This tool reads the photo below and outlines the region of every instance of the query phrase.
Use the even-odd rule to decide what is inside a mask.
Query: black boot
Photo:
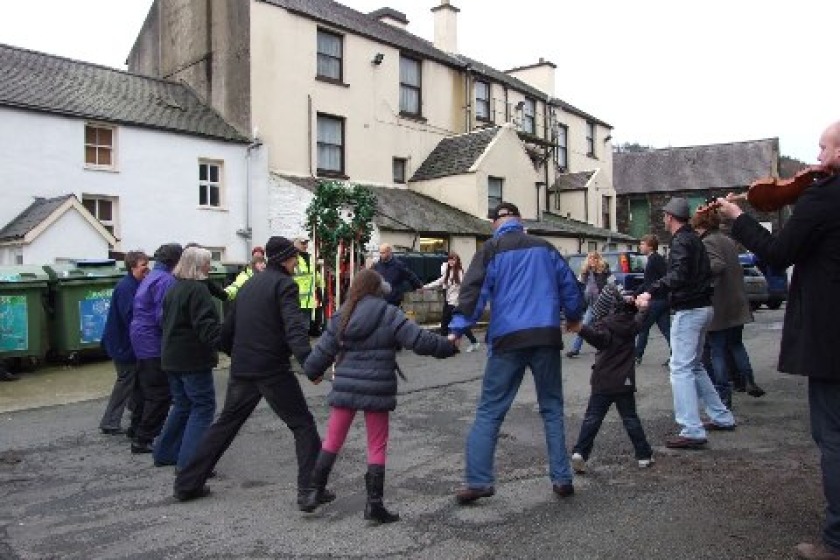
[[[310,486],[301,497],[298,504],[301,511],[308,512],[314,511],[319,505],[333,501],[336,495],[326,489],[326,485],[337,455],[322,449],[319,453],[315,466],[311,474]]]
[[[364,513],[364,519],[374,521],[380,523],[390,523],[398,521],[400,518],[398,514],[389,512],[383,505],[384,471],[384,465],[376,465],[370,464],[368,468],[365,478],[367,493],[367,501]]]
[[[754,383],[747,382],[745,386],[745,390],[749,395],[757,398],[763,396],[766,392]]]

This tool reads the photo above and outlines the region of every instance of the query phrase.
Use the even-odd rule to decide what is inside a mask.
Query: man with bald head
[[[733,203],[724,199],[718,199],[721,214],[732,221],[732,236],[770,265],[781,268],[794,267],[785,314],[778,368],[782,372],[807,376],[811,434],[820,450],[823,486],[827,506],[821,544],[801,543],[795,548],[799,557],[814,560],[840,560],[840,362],[837,358],[837,349],[840,345],[840,330],[836,327],[840,312],[840,172],[840,121],[828,127],[819,139],[818,170],[826,172],[826,176],[807,188],[795,203],[791,216],[779,231],[773,235]]]
[[[391,245],[387,243],[380,244],[379,252],[380,258],[373,268],[391,286],[391,291],[386,297],[386,301],[391,304],[399,307],[402,302],[403,296],[405,292],[405,283],[409,284],[415,289],[419,289],[423,287],[424,283],[401,261],[393,257],[393,250]]]

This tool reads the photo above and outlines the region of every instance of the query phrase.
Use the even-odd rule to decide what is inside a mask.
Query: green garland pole
[[[327,266],[335,262],[342,240],[345,247],[350,247],[353,240],[362,247],[370,240],[372,222],[376,207],[376,197],[370,189],[363,186],[332,181],[319,183],[314,197],[306,211],[306,224],[311,236],[317,241],[317,253]],[[349,213],[350,220],[345,220],[342,213]],[[340,274],[339,269],[334,274]],[[338,301],[333,306],[338,307]]]

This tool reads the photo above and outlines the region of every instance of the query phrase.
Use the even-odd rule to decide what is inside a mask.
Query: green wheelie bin
[[[48,282],[50,278],[41,267],[35,266],[18,265],[0,267],[0,359],[18,362],[26,366],[33,366],[43,360],[49,348],[47,313]]]
[[[82,353],[98,355],[102,353],[100,343],[107,318],[113,289],[125,273],[112,259],[80,261],[71,264],[47,265],[43,267],[50,277],[50,299],[53,313],[50,328],[51,338],[50,357],[76,362]]]

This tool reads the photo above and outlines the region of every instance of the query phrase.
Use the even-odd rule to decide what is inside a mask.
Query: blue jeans
[[[824,543],[833,549],[840,550],[840,382],[830,382],[810,378],[808,388],[811,430],[812,436],[820,451],[823,489],[827,504],[822,536]]]
[[[542,346],[497,353],[488,357],[478,406],[474,423],[468,435],[466,447],[466,484],[474,488],[485,488],[494,485],[494,457],[497,440],[501,425],[520,387],[526,368],[530,367],[535,383],[540,414],[543,420],[549,461],[549,476],[552,484],[571,484],[572,474],[566,450],[564,422],[561,352],[559,347]]]
[[[637,358],[642,358],[648,342],[649,332],[653,325],[656,324],[666,341],[670,344],[670,308],[666,299],[651,299],[645,321],[637,337],[635,354]]]
[[[571,352],[579,353],[582,347],[583,342],[583,338],[577,334],[573,340],[572,345]],[[590,304],[587,308],[582,319],[582,325],[589,325],[592,321],[592,307]]]
[[[192,457],[199,442],[213,420],[216,406],[212,369],[193,372],[169,373],[168,377],[173,404],[160,435],[155,442],[153,455],[156,463],[163,464],[177,464],[178,469],[183,469]]]
[[[589,459],[595,440],[604,418],[612,405],[614,403],[634,447],[636,459],[649,459],[652,455],[652,450],[648,442],[636,409],[635,397],[633,392],[615,394],[603,394],[595,393],[591,394],[580,430],[577,442],[572,451],[580,453],[585,460]]]
[[[731,354],[737,372],[741,374],[747,383],[754,384],[754,378],[750,360],[742,340],[743,325],[737,326],[708,333],[712,367],[712,377],[714,385],[720,396],[722,401],[727,402],[731,399],[732,387],[727,365],[727,351]]]
[[[706,434],[699,415],[699,404],[704,404],[706,413],[713,423],[724,426],[732,426],[735,422],[733,415],[723,404],[702,363],[702,355],[706,330],[713,317],[712,306],[676,311],[671,328],[671,342],[670,375],[674,402],[675,420],[681,427],[680,436],[705,440]]]

